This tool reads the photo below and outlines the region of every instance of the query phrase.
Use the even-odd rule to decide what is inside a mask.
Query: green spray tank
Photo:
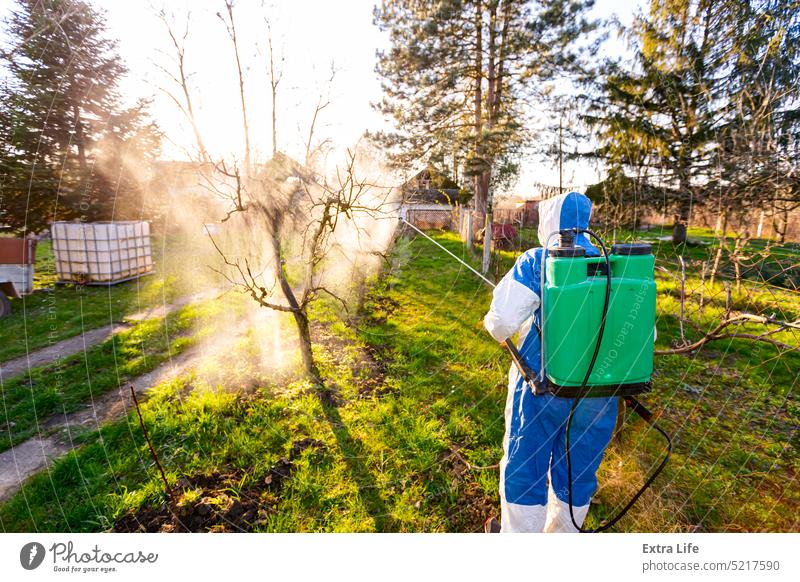
[[[565,430],[569,513],[574,526],[579,532],[592,533],[608,530],[625,515],[666,466],[672,449],[670,436],[654,422],[653,415],[634,396],[651,389],[655,334],[656,285],[654,279],[654,258],[649,243],[615,244],[609,254],[603,241],[588,228],[571,228],[550,233],[543,242],[541,277],[541,318],[538,331],[541,338],[541,373],[537,376],[527,365],[512,342],[507,340],[506,345],[523,378],[537,395],[547,394],[573,399]],[[583,528],[574,518],[570,440],[572,418],[582,398],[620,396],[628,406],[663,436],[667,444],[667,452],[657,467],[619,513],[594,529]],[[586,248],[575,244],[575,236],[582,233],[590,236],[602,250],[601,257],[586,257]],[[560,237],[560,246],[550,247],[550,241],[556,236]]]
[[[578,531],[588,533],[606,531],[623,517],[666,466],[672,449],[671,438],[653,421],[653,415],[633,396],[650,389],[654,354],[656,288],[654,278],[654,258],[649,244],[613,244],[610,256],[601,239],[589,229],[573,228],[551,233],[544,242],[543,265],[541,270],[542,314],[540,325],[542,344],[541,376],[534,381],[534,393],[549,392],[557,396],[574,398],[566,424],[565,454],[567,463],[569,512],[571,520]],[[667,451],[660,464],[619,513],[594,529],[586,529],[576,522],[573,510],[572,473],[570,450],[570,432],[573,416],[581,398],[621,395],[627,404],[666,439]],[[585,247],[574,244],[576,234],[585,233],[597,242],[602,251],[602,257],[585,257]],[[560,235],[560,246],[550,247],[550,240],[556,235]],[[562,340],[570,337],[569,346]]]
[[[547,248],[547,255],[542,272],[542,317],[540,330],[542,337],[542,374],[537,390],[564,397],[627,396],[647,391],[651,386],[655,335],[656,289],[654,278],[654,258],[649,243],[617,244],[612,246],[610,255],[604,254],[598,257],[585,257],[585,248],[574,244],[575,230],[560,231],[560,246]]]

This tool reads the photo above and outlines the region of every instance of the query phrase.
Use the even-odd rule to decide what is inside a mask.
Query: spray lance
[[[589,229],[572,228],[551,233],[544,242],[540,286],[541,292],[540,319],[541,363],[539,375],[530,368],[511,339],[506,339],[504,344],[520,374],[536,395],[548,394],[573,400],[566,426],[566,453],[570,518],[578,531],[586,533],[605,531],[617,523],[630,509],[666,466],[672,449],[670,436],[657,425],[652,413],[634,397],[651,389],[655,317],[654,257],[648,244],[615,244],[609,254],[603,241]],[[573,511],[572,474],[570,451],[570,429],[575,411],[583,398],[620,396],[627,406],[665,438],[667,451],[657,468],[618,514],[594,529],[583,528],[575,520]],[[403,217],[399,219],[445,252],[494,289],[496,284]],[[602,251],[601,257],[585,257],[585,247],[575,244],[575,237],[585,233],[597,242]],[[567,345],[561,339],[568,329],[574,341]],[[551,247],[550,243],[556,235],[560,238],[558,247]],[[574,333],[586,329],[596,329],[596,333]]]

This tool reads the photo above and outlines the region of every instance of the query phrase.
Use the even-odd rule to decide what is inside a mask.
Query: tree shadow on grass
[[[358,489],[359,498],[374,522],[376,532],[393,531],[394,521],[387,507],[385,500],[381,497],[376,481],[363,460],[367,455],[363,443],[353,436],[341,416],[339,410],[339,402],[333,389],[320,382],[316,388],[316,395],[319,399],[327,422],[331,431],[334,435],[350,474]]]

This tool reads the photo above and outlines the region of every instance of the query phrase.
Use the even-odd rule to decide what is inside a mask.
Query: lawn
[[[184,307],[162,318],[153,318],[140,321],[102,343],[79,353],[38,368],[5,382],[0,388],[2,408],[0,414],[0,452],[41,432],[40,426],[51,415],[58,413],[67,414],[79,409],[89,401],[121,386],[130,380],[151,371],[169,359],[177,356],[209,335],[216,332],[220,325],[218,317],[220,306],[212,300]]]
[[[170,303],[179,297],[208,290],[205,282],[213,279],[210,270],[204,268],[204,261],[193,249],[180,244],[171,237],[154,238],[153,259],[157,267],[153,274],[112,286],[57,285],[51,241],[40,241],[37,247],[33,293],[18,299],[11,299],[12,313],[1,321],[0,363],[89,330],[120,322],[127,315]]]
[[[266,373],[256,367],[263,347],[257,336],[241,337],[229,369],[242,381],[217,383],[189,374],[154,388],[141,410],[177,498],[172,506],[186,529],[204,531],[478,531],[485,517],[498,511],[496,463],[500,458],[508,360],[480,326],[491,294],[472,274],[422,238],[399,241],[391,253],[391,266],[373,283],[362,310],[342,324],[328,304],[318,304],[312,315],[315,350],[326,388],[321,389],[287,371]],[[657,357],[654,391],[645,398],[674,438],[675,452],[666,472],[617,527],[617,531],[785,531],[795,529],[799,493],[793,485],[800,463],[797,452],[798,406],[795,394],[800,358],[769,345],[738,339],[713,342],[697,354]],[[164,491],[134,413],[123,420],[79,436],[83,446],[27,482],[22,492],[0,507],[0,527],[6,531],[177,530],[164,503]],[[601,485],[588,520],[591,526],[616,511],[662,454],[661,441],[629,414],[619,438],[613,442],[599,475]],[[658,348],[665,350],[678,335],[679,280],[659,270]],[[796,293],[768,289],[734,298],[737,308],[768,309],[797,318]],[[704,328],[726,310],[722,283],[717,283],[702,311],[689,314]],[[466,253],[454,234],[439,233],[437,239],[458,255]],[[276,317],[276,333],[292,341],[291,322]],[[774,337],[797,346],[797,337],[787,330]],[[513,261],[513,253],[502,253],[498,275]],[[697,288],[699,275],[691,266],[686,285]],[[659,261],[674,261],[664,245],[659,250]],[[689,338],[701,333],[689,328]]]

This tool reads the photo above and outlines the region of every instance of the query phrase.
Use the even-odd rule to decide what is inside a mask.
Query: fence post
[[[473,247],[473,227],[473,214],[471,210],[467,212],[467,218],[466,241],[467,251],[472,251]]]

